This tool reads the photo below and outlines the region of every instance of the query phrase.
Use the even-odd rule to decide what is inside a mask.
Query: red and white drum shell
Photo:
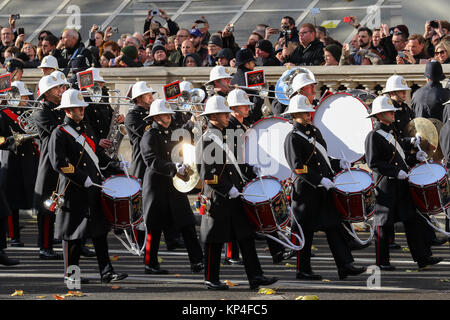
[[[372,174],[363,169],[357,168],[351,168],[350,172],[347,170],[339,172],[334,179],[334,183],[336,187],[334,191],[334,199],[335,205],[343,220],[353,222],[361,222],[365,221],[371,217],[375,211],[375,199],[374,180]]]
[[[106,188],[102,189],[101,200],[102,208],[106,218],[111,223],[114,228],[123,229],[128,229],[140,223],[143,219],[141,210],[142,204],[142,188],[140,179],[130,175],[129,178],[123,174],[121,175],[114,175],[105,180],[102,185]]]
[[[429,162],[427,163],[423,162],[418,164],[409,171],[409,186],[410,192],[417,209],[422,213],[434,215],[442,212],[450,206],[450,188],[448,180],[447,171],[446,167],[439,163]]]
[[[279,228],[284,229],[290,224],[290,215],[281,183],[277,178],[269,176],[263,176],[263,177],[255,179],[247,183],[243,190],[243,205],[248,218],[255,227],[257,231],[265,233],[271,233],[278,230]]]

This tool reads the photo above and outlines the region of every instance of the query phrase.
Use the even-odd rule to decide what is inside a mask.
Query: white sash
[[[395,138],[392,134],[388,133],[381,129],[380,129],[375,132],[379,133],[382,136],[392,145],[396,148],[397,152],[398,152],[405,163],[406,165],[405,154],[402,148],[399,143],[395,140]]]
[[[97,156],[93,150],[88,143],[85,143],[85,137],[82,135],[77,133],[69,124],[63,126],[63,127],[67,133],[68,132],[75,140],[77,142],[81,145],[82,145],[84,149],[89,156],[92,160],[97,168],[99,172],[101,172],[99,166],[99,160]]]
[[[243,182],[249,181],[244,176],[241,171],[233,152],[229,149],[227,144],[223,143],[223,141],[218,137],[210,131],[206,131],[208,132],[205,132],[205,136],[213,140],[218,146],[224,150],[227,156],[231,161],[235,167]]]
[[[310,143],[314,145],[316,148],[321,154],[326,161],[329,167],[334,174],[334,171],[329,160],[327,152],[324,146],[323,146],[313,138],[312,137],[310,138],[301,132],[296,130],[293,132],[299,135],[305,139]]]

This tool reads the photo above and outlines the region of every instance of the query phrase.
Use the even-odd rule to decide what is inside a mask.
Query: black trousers
[[[102,276],[109,272],[114,270],[113,269],[110,259],[108,249],[107,239],[107,235],[97,237],[92,239],[98,263],[100,276]],[[76,240],[63,240],[62,243],[64,262],[64,272],[65,276],[71,276],[68,273],[68,267],[72,265],[79,266],[79,263],[83,241],[81,238]]]
[[[408,246],[413,260],[417,262],[431,255],[431,251],[429,241],[429,232],[427,235],[427,229],[426,222],[419,220],[423,218],[417,217],[419,218],[403,222]],[[389,224],[382,226],[377,226],[374,233],[376,256],[376,265],[388,265],[390,260],[389,244],[392,231],[394,227],[393,224]]]
[[[5,215],[5,217],[0,217],[0,250],[5,249],[7,246],[7,241],[6,236],[8,228],[8,219]]]
[[[252,236],[248,238],[237,240],[241,253],[246,273],[248,280],[251,280],[258,276],[262,276],[263,272],[256,251],[255,241]],[[205,267],[204,272],[204,279],[207,281],[216,282],[220,281],[220,271],[221,255],[224,244],[222,243],[204,243],[204,263]]]
[[[203,258],[203,252],[196,233],[195,225],[183,227],[180,231],[181,235],[184,241],[189,258],[191,264],[196,263],[202,262]],[[160,242],[162,230],[158,228],[154,228],[156,229],[149,230],[147,234],[146,245],[145,249],[144,262],[145,265],[151,267],[155,267],[159,266],[158,259],[159,244]]]
[[[346,264],[354,262],[351,251],[339,225],[336,226],[336,227],[328,229],[324,231],[327,239],[328,245],[338,268],[342,267]],[[309,273],[312,271],[311,262],[311,251],[313,240],[314,235],[314,231],[308,230],[303,229],[303,232],[305,240],[304,247],[297,252],[297,272],[304,272]]]
[[[41,250],[45,249],[46,250],[53,250],[53,243],[55,226],[55,214],[49,211],[45,212],[39,210],[37,214],[38,232],[38,245]]]

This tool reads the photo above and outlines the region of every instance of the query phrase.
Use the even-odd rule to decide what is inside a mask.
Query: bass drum
[[[276,177],[278,180],[283,181],[290,177],[292,172],[287,162],[284,151],[284,142],[289,132],[292,131],[292,126],[287,119],[277,117],[269,117],[260,120],[253,124],[251,128],[247,130],[244,141],[243,150],[245,162],[251,165],[259,165],[261,168],[261,175]]]
[[[348,93],[362,101],[366,106],[368,108],[369,112],[371,112],[372,104],[373,100],[378,96],[368,91],[360,89],[351,89],[346,91]]]
[[[363,101],[349,93],[345,92],[339,92],[325,97],[318,106],[314,115],[313,124],[320,130],[327,145],[327,150],[330,157],[337,159],[345,159],[352,163],[359,161],[364,157],[365,151],[365,139],[368,133],[373,130],[373,125],[372,120],[368,117],[369,113],[369,109]]]

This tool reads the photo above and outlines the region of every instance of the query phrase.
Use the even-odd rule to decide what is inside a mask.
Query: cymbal
[[[195,162],[195,147],[190,144],[184,143],[182,146],[182,151],[183,163],[187,166],[186,173],[184,176],[177,174],[173,177],[173,184],[176,189],[181,192],[186,193],[190,191],[196,187],[199,183],[200,179],[200,175],[198,174]]]
[[[437,150],[439,138],[437,129],[436,128],[432,121],[426,118],[419,117],[410,121],[407,126],[406,132],[406,136],[414,137],[418,134],[421,138],[420,146],[423,151],[427,153],[428,157],[430,159]]]
[[[440,162],[444,157],[438,139],[438,146],[435,152],[432,157],[432,159],[436,162]],[[439,137],[441,129],[443,126],[443,122],[437,119],[433,118],[429,118],[429,120],[433,123],[437,130],[438,134]]]

